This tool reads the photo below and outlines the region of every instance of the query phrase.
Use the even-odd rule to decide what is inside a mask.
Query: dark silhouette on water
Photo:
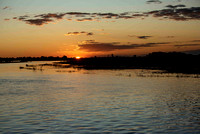
[[[154,69],[165,70],[166,72],[177,73],[185,73],[196,74],[200,74],[200,55],[194,55],[177,52],[167,52],[169,53],[161,52],[154,52],[144,56],[136,56],[130,57],[114,56],[113,54],[109,57],[100,57],[82,58],[78,59],[74,58],[67,58],[67,56],[59,57],[51,57],[53,56],[47,57],[42,56],[40,57],[30,57],[8,58],[0,58],[0,63],[11,63],[16,62],[37,61],[60,61],[59,64],[69,64],[73,67],[77,68],[90,69]],[[53,65],[58,66],[58,63]]]
[[[167,53],[163,52],[154,52],[145,56],[139,57],[135,56],[131,57],[119,57],[119,56],[103,57],[83,58],[78,60],[74,58],[69,59],[68,58],[67,63],[74,65],[75,65],[80,68],[89,69],[153,69],[166,70],[167,72],[182,73],[189,73],[200,74],[200,65],[199,58],[200,60],[200,55],[193,55],[177,52],[171,52]]]
[[[10,58],[1,58],[0,56],[0,63],[17,63],[21,62],[36,61],[56,61],[67,60],[67,56],[59,57],[47,56],[49,57],[42,56],[40,57],[22,57],[12,58],[14,57]]]

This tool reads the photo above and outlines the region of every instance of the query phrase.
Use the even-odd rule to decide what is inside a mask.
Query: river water
[[[70,68],[66,69],[47,67],[43,70],[31,70],[19,69],[20,66],[24,66],[28,63],[13,63],[11,64],[0,64],[0,133],[4,134],[11,133],[61,133],[59,134],[67,133],[85,134],[96,133],[111,133],[115,134],[120,133],[126,134],[139,133],[200,133],[200,78],[184,77],[138,77],[136,74],[142,70],[75,70]],[[29,64],[37,64],[45,62],[34,62]]]

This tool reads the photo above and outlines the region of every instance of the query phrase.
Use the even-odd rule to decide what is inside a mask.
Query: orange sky
[[[0,3],[0,24],[1,28],[0,33],[0,57],[38,56],[61,56],[66,55],[70,57],[79,56],[83,57],[113,54],[118,55],[141,55],[157,51],[189,51],[194,50],[200,52],[200,4],[199,0],[182,0],[181,2],[177,0],[150,0],[104,0],[100,1],[96,0],[85,0],[84,2],[81,0],[28,0],[2,0]]]

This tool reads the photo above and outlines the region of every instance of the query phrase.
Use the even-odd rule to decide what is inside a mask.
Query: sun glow
[[[82,57],[77,56],[76,59],[80,59]]]

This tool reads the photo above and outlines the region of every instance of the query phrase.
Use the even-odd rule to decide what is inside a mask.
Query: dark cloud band
[[[161,4],[163,2],[159,0],[149,0],[145,3],[149,4],[153,3],[157,4]]]
[[[137,44],[129,44],[121,45],[120,43],[116,42],[104,43],[100,42],[96,42],[93,40],[88,40],[90,41],[86,41],[82,44],[78,45],[79,46],[79,50],[82,50],[90,52],[106,51],[122,50],[131,49],[143,48],[152,47],[153,47],[163,44],[168,44],[168,42],[153,43]]]
[[[56,13],[52,13],[42,14],[36,15],[32,17],[33,16],[28,16],[26,15],[17,17],[13,17],[13,19],[21,21],[28,23],[27,24],[40,26],[46,24],[47,24],[50,22],[54,22],[55,20],[59,20],[64,18],[64,17],[68,18],[65,20],[73,20],[73,19],[79,22],[88,21],[99,21],[103,19],[127,19],[144,18],[150,16],[157,18],[164,19],[168,19],[178,21],[198,20],[200,20],[200,7],[196,7],[186,8],[185,5],[183,5],[179,4],[181,5],[176,5],[174,6],[170,5],[166,6],[167,8],[168,9],[155,10],[148,12],[126,12],[117,14],[115,13],[94,13],[76,12]]]
[[[64,35],[67,36],[79,35],[83,34],[89,36],[91,36],[95,34],[92,32],[87,32],[83,31],[81,32],[69,32],[66,34]]]
[[[154,36],[139,36],[131,35],[127,35],[130,37],[137,37],[139,39],[148,39]]]

